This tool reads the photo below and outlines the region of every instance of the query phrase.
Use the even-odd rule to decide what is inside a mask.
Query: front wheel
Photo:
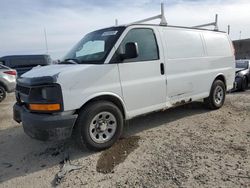
[[[224,103],[225,99],[226,91],[226,87],[224,83],[220,80],[215,80],[212,86],[209,97],[204,99],[204,101],[207,107],[211,109],[218,109],[222,107]]]
[[[120,110],[117,106],[110,102],[104,101],[97,101],[87,105],[84,109],[80,111],[79,116],[76,123],[75,133],[76,137],[76,141],[80,148],[84,148],[85,145],[88,149],[96,151],[105,149],[111,147],[119,138],[122,132],[123,128],[123,116]]]
[[[6,93],[5,89],[1,86],[0,87],[0,102],[2,102],[6,97]]]

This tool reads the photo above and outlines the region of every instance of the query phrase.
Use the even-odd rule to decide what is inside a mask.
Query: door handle
[[[161,63],[160,65],[160,69],[161,75],[164,75],[165,73],[164,63]]]

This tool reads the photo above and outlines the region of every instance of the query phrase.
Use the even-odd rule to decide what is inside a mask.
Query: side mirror
[[[126,42],[125,49],[125,54],[123,54],[123,59],[130,59],[138,57],[139,52],[138,49],[138,44],[135,42],[128,42],[127,44]]]

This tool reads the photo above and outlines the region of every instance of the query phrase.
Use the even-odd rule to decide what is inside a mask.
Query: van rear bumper
[[[71,136],[73,127],[76,121],[77,117],[77,115],[61,115],[45,114],[41,114],[31,113],[25,109],[26,108],[20,105],[16,104],[15,104],[13,108],[13,119],[19,123],[22,122],[23,128],[25,133],[31,137],[40,140],[44,141],[55,140],[60,140],[68,138]]]

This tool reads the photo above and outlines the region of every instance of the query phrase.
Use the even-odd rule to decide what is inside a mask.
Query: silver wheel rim
[[[224,91],[222,87],[221,86],[217,86],[215,89],[214,96],[214,100],[217,105],[220,105],[222,102],[224,98]]]
[[[89,127],[89,133],[92,140],[97,143],[103,143],[107,142],[112,139],[116,131],[117,125],[117,121],[115,117],[112,113],[104,111],[99,113],[93,118]]]
[[[1,88],[0,91],[0,102],[4,97],[4,92]]]

